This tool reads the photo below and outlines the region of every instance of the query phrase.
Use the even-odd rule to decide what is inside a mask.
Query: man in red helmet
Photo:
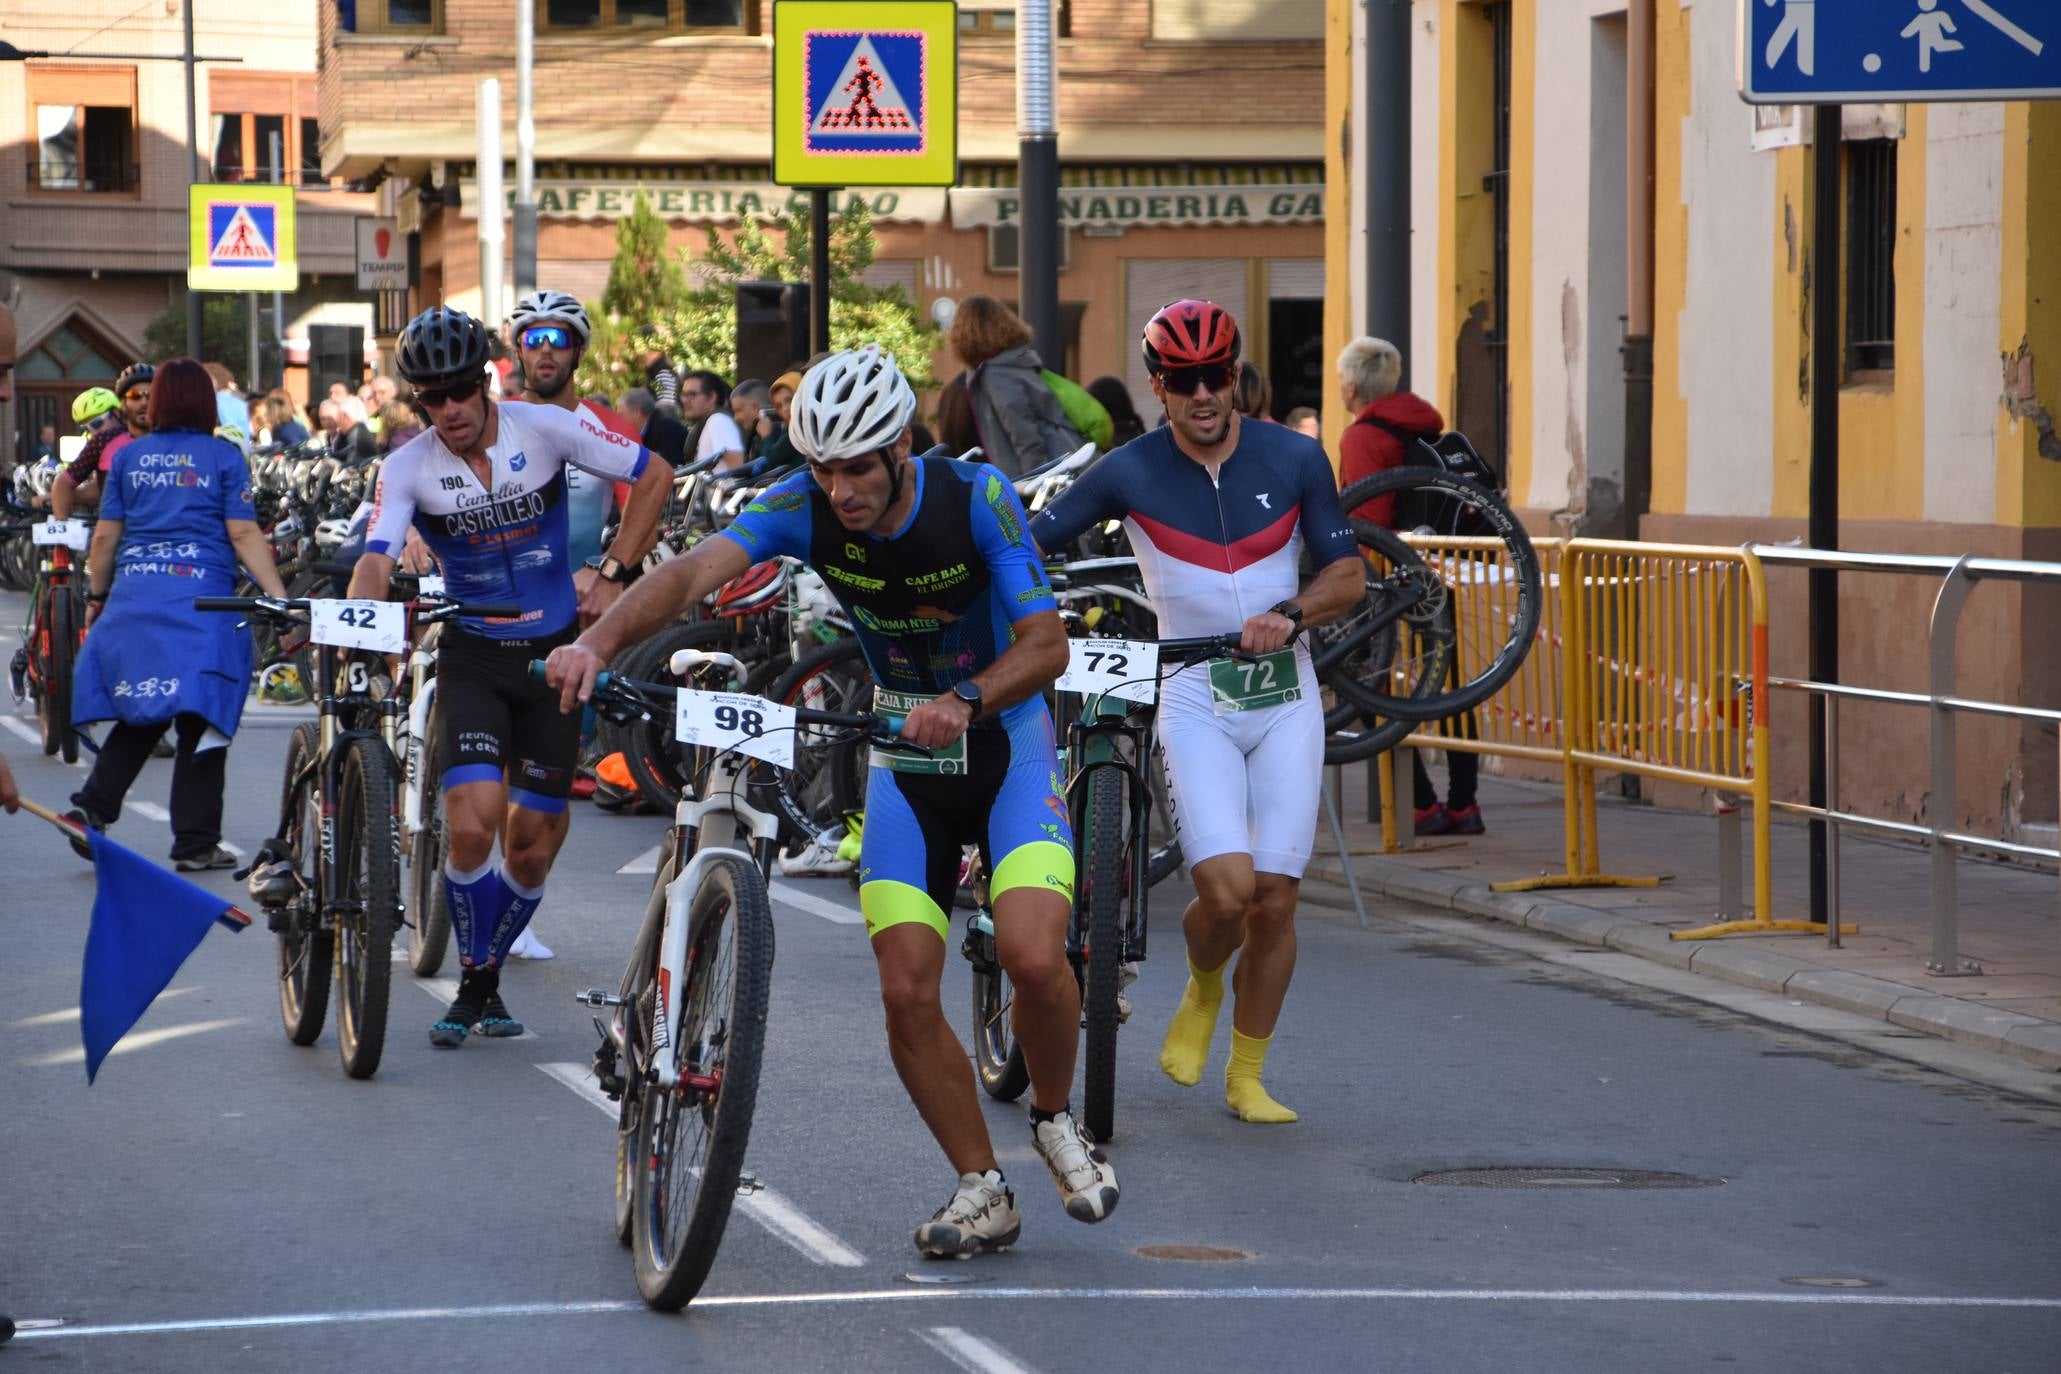
[[[1104,520],[1122,518],[1164,636],[1234,635],[1258,664],[1222,659],[1165,677],[1160,688],[1158,727],[1178,835],[1198,893],[1183,918],[1191,977],[1163,1044],[1161,1068],[1181,1085],[1197,1084],[1207,1061],[1230,958],[1239,953],[1226,1096],[1231,1107],[1247,1122],[1293,1122],[1297,1114],[1269,1096],[1260,1073],[1296,960],[1293,914],[1315,834],[1324,742],[1321,704],[1309,654],[1295,635],[1346,612],[1363,597],[1363,562],[1338,500],[1331,467],[1319,443],[1284,426],[1247,422],[1233,407],[1240,337],[1233,317],[1212,302],[1185,299],[1159,311],[1143,330],[1142,350],[1169,423],[1110,453],[1031,524],[1040,548],[1056,551]],[[1306,549],[1318,573],[1303,586],[1299,562]]]

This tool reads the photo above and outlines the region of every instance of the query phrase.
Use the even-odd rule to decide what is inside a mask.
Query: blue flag
[[[250,920],[222,898],[150,862],[99,833],[87,831],[97,875],[97,893],[83,962],[80,1021],[89,1083],[114,1045],[132,1028],[216,921],[240,931]]]

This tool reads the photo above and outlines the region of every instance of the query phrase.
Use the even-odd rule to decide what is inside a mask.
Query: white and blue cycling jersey
[[[590,415],[553,406],[498,402],[498,431],[488,450],[491,481],[486,484],[429,429],[389,455],[382,468],[367,532],[366,552],[397,557],[411,522],[441,565],[448,595],[472,603],[512,603],[524,608],[520,617],[465,622],[468,630],[495,639],[529,639],[555,634],[573,623],[576,615],[566,470],[569,465],[612,481],[636,481],[651,456],[639,443],[605,427]]]

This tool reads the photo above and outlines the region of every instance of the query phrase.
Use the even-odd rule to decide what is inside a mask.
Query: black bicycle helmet
[[[155,366],[146,362],[137,362],[132,364],[119,375],[114,389],[118,396],[124,395],[134,385],[151,383],[154,378]]]
[[[421,311],[403,330],[398,343],[395,366],[401,377],[417,388],[435,388],[480,379],[490,358],[490,335],[480,320],[460,311],[440,306]]]

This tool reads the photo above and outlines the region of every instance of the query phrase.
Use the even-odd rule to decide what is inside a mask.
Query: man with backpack
[[[1400,387],[1402,363],[1397,347],[1384,340],[1363,336],[1349,343],[1338,358],[1339,391],[1347,411],[1355,417],[1340,439],[1340,487],[1410,462],[1439,462],[1445,428],[1441,413],[1430,402]],[[1416,834],[1483,834],[1485,827],[1476,798],[1479,760],[1472,752],[1446,750],[1449,782],[1448,799],[1441,805],[1420,753],[1413,752]],[[1348,513],[1350,517],[1393,528],[1402,522],[1395,495],[1377,497]],[[1471,738],[1477,733],[1472,712],[1459,719],[1459,734]],[[1477,456],[1472,461],[1481,471],[1461,471],[1459,475],[1480,478],[1488,472]],[[1463,440],[1452,448],[1471,455]]]

